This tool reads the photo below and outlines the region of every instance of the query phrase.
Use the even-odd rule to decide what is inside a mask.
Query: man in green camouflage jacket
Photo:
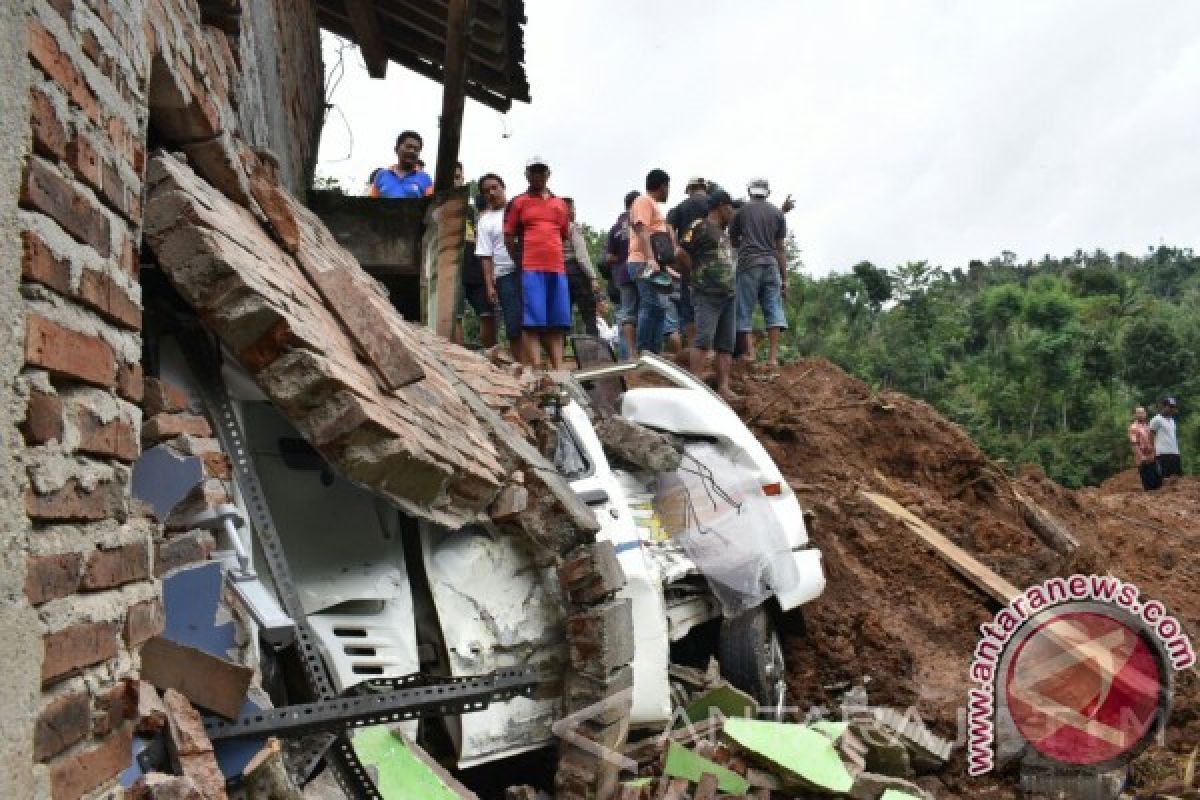
[[[677,260],[681,267],[689,272],[692,289],[696,332],[690,356],[690,370],[699,376],[708,357],[715,350],[716,389],[728,403],[739,399],[730,386],[730,377],[736,337],[735,278],[735,257],[727,229],[734,216],[733,201],[725,191],[719,191],[710,196],[708,214],[692,223],[681,233]]]

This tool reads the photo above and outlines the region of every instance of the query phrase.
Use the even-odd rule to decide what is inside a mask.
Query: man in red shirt
[[[570,235],[567,205],[546,188],[550,171],[544,159],[535,156],[527,161],[526,176],[530,187],[526,192],[513,198],[505,215],[504,229],[506,250],[517,259],[523,296],[522,363],[536,367],[540,366],[540,348],[545,347],[550,370],[561,370],[563,366],[564,336],[572,321],[568,282],[565,272],[563,241]]]

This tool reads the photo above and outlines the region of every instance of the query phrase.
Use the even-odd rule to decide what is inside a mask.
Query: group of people
[[[788,289],[785,213],[793,207],[790,196],[780,209],[769,201],[770,189],[766,179],[752,180],[747,187],[748,201],[735,201],[727,191],[699,176],[688,180],[684,200],[668,211],[671,179],[665,171],[654,168],[645,177],[644,190],[627,193],[625,207],[608,234],[602,264],[593,264],[583,232],[576,222],[573,199],[556,195],[549,189],[550,169],[546,159],[536,156],[526,161],[526,189],[510,198],[504,179],[494,172],[479,177],[477,202],[469,221],[458,318],[469,304],[479,318],[481,345],[492,348],[498,339],[498,316],[515,358],[530,366],[563,369],[565,335],[572,327],[576,309],[585,332],[607,338],[623,357],[689,349],[687,361],[697,375],[714,355],[717,391],[728,400],[736,399],[729,382],[734,357],[755,360],[752,315],[761,306],[767,332],[769,363],[777,364],[780,332],[787,327],[784,304]],[[423,142],[418,133],[406,130],[396,140],[397,164],[373,172],[367,192],[372,197],[421,197],[432,193],[432,182],[419,163]],[[611,305],[616,305],[615,327],[607,323]],[[455,182],[466,182],[459,163]]]
[[[1176,422],[1178,403],[1174,396],[1166,396],[1161,400],[1159,413],[1147,422],[1147,410],[1140,406],[1135,409],[1134,418],[1128,429],[1128,438],[1144,490],[1155,490],[1161,488],[1164,482],[1182,474],[1181,456],[1178,441]]]

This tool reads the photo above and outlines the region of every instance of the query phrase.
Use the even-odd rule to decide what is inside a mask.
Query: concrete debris
[[[635,468],[652,472],[672,472],[678,469],[682,461],[682,454],[670,437],[642,426],[623,417],[614,415],[599,419],[595,424],[595,430],[606,452],[617,462],[634,466]]]
[[[127,796],[132,800],[204,800],[204,796],[193,781],[187,777],[155,772],[145,775],[138,779],[131,788]]]
[[[767,798],[835,796],[864,800],[930,799],[934,796],[912,781],[912,747],[920,747],[926,759],[944,751],[942,743],[927,732],[920,720],[887,709],[867,707],[857,709],[855,717],[845,720],[823,719],[807,724],[755,720],[757,708],[752,700],[723,681],[711,682],[705,672],[672,664],[671,671],[676,678],[676,719],[684,722],[659,735],[646,737],[625,747],[622,754],[637,764],[637,778],[623,780],[615,789],[618,800],[659,800],[663,798]],[[677,679],[681,676],[692,677],[691,688]],[[876,766],[898,774],[883,774]]]
[[[212,745],[207,736],[199,714],[184,695],[169,688],[164,694],[163,699],[168,714],[167,737],[167,749],[172,768],[178,774],[190,779],[205,800],[226,800],[225,779],[218,765]]]
[[[247,691],[254,672],[252,668],[222,659],[195,648],[179,644],[162,637],[154,637],[144,644],[142,654],[142,678],[160,689],[178,691],[197,705],[231,719],[240,713],[245,701]]]

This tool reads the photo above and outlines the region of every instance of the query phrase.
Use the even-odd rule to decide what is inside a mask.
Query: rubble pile
[[[876,392],[825,360],[809,358],[775,371],[739,370],[734,387],[745,399],[738,411],[762,442],[811,514],[811,537],[822,552],[829,583],[824,595],[804,609],[807,636],[789,641],[789,700],[800,708],[835,707],[849,687],[865,686],[874,705],[915,710],[936,734],[954,741],[969,682],[968,667],[981,625],[998,607],[983,591],[958,575],[927,545],[865,497],[864,491],[889,496],[1016,587],[1071,573],[1113,574],[1163,602],[1196,642],[1200,628],[1200,481],[1187,477],[1153,495],[1141,492],[1132,471],[1097,489],[1066,490],[1027,466],[1014,479],[977,448],[964,431],[926,404],[899,393]],[[1163,748],[1151,748],[1138,763],[1161,759],[1181,766],[1200,738],[1200,684],[1193,669],[1176,675],[1174,708]],[[968,781],[960,747],[933,794],[939,797],[1007,796],[992,782]],[[1061,552],[1050,546],[1035,517],[1053,519],[1079,542],[1072,552]],[[1177,783],[1183,769],[1167,768]]]
[[[715,658],[706,673],[673,664],[673,692],[678,706],[670,728],[660,733],[645,735],[606,759],[622,766],[623,779],[609,796],[625,800],[715,800],[723,798],[845,797],[866,800],[938,797],[926,787],[941,785],[931,774],[945,768],[954,744],[930,733],[918,719],[868,705],[842,706],[836,718],[815,719],[805,723],[770,720],[753,698],[722,679]],[[547,796],[527,785],[509,788],[505,800],[543,800]]]

